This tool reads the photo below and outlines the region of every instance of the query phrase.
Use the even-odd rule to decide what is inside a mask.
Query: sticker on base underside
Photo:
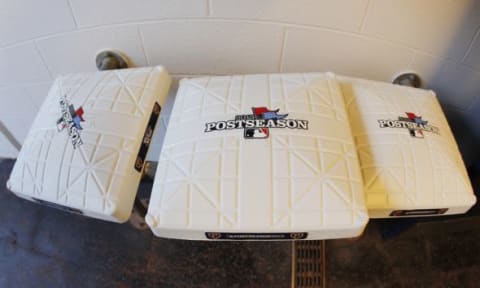
[[[303,232],[281,233],[230,233],[210,232],[206,232],[205,235],[207,239],[214,240],[233,240],[237,241],[246,240],[297,240],[306,239],[309,233]]]
[[[155,103],[147,126],[145,131],[139,151],[135,163],[135,170],[141,172],[144,165],[145,160],[151,141],[159,115],[161,110],[161,106],[157,103]]]
[[[405,210],[396,210],[391,212],[389,216],[423,216],[436,215],[440,215],[446,213],[448,210],[448,208],[443,208],[439,209],[425,209]]]

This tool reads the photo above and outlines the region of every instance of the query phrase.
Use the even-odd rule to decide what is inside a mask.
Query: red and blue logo
[[[252,107],[253,114],[256,119],[262,119],[269,120],[271,119],[276,121],[280,119],[285,119],[289,114],[278,114],[279,110],[280,109],[270,110],[266,107]],[[244,131],[244,137],[248,139],[253,138],[260,138],[260,139],[269,137],[269,128],[246,128]]]
[[[73,104],[72,104],[70,105],[69,106],[69,112],[72,118],[75,127],[80,130],[84,130],[83,129],[80,124],[80,123],[85,121],[83,117],[84,111],[81,105],[76,111]],[[57,127],[58,131],[61,131],[67,127],[67,123],[63,117],[62,117],[57,120]]]

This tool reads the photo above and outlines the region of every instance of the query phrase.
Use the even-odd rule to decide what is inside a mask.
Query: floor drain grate
[[[324,241],[297,241],[293,243],[292,268],[292,287],[299,288],[312,288],[323,287],[324,273]]]

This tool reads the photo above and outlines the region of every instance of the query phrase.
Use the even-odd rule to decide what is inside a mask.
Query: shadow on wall
[[[467,167],[471,167],[472,165],[479,164],[480,156],[480,152],[478,148],[480,144],[480,138],[475,134],[478,134],[480,127],[480,123],[473,123],[469,115],[463,112],[454,109],[446,108],[445,109],[445,105],[442,105],[447,118],[453,133],[455,137],[462,154],[465,163]],[[433,87],[430,88],[434,89],[438,93],[442,93]],[[480,113],[478,110],[477,113]]]
[[[468,167],[478,163],[480,159],[480,151],[478,147],[480,144],[480,117],[476,114],[480,114],[480,74],[471,69],[467,65],[462,65],[463,57],[467,52],[463,46],[457,44],[465,41],[465,30],[472,29],[476,31],[480,28],[477,23],[472,23],[472,19],[478,19],[480,16],[480,1],[476,0],[471,0],[469,9],[466,9],[464,15],[457,24],[456,32],[452,34],[452,38],[448,47],[444,53],[444,57],[445,61],[441,60],[435,68],[432,74],[427,79],[423,79],[425,84],[425,88],[434,90],[437,94],[440,102],[445,113],[463,156],[465,163]],[[462,91],[457,91],[459,86]]]

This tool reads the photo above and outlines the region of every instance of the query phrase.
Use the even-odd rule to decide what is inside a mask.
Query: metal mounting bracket
[[[128,62],[129,64],[128,58],[122,53],[118,51],[110,50],[106,50],[99,52],[96,57],[96,65],[99,71],[118,69],[124,69],[129,67]]]
[[[408,73],[404,73],[397,76],[393,79],[392,83],[395,84],[417,88],[421,88],[421,81],[419,76],[415,73],[410,72]]]

